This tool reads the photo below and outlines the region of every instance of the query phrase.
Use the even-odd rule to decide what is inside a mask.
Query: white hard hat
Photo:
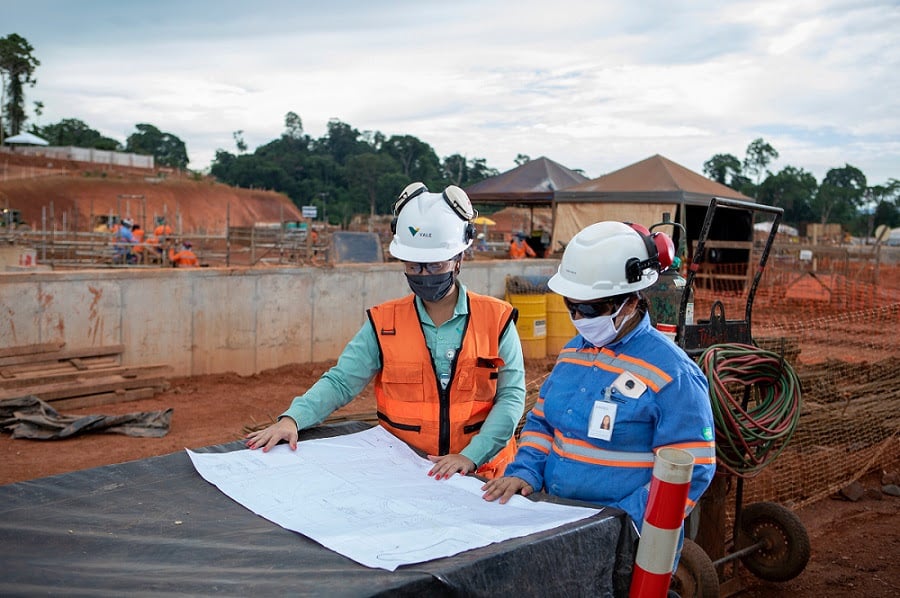
[[[648,287],[657,281],[659,274],[659,262],[658,253],[652,241],[627,224],[621,222],[603,221],[589,226],[577,233],[566,246],[558,271],[548,282],[549,289],[563,296],[578,301],[589,301],[634,292]]]
[[[122,224],[125,226],[129,228],[133,227],[133,220],[129,218],[126,218],[122,220]]]
[[[390,254],[399,260],[426,263],[447,260],[465,251],[472,243],[475,231],[474,226],[469,220],[476,214],[464,190],[454,186],[449,187],[442,193],[430,193],[423,183],[414,183],[406,187],[394,207],[395,218],[392,223],[393,238],[389,248]]]

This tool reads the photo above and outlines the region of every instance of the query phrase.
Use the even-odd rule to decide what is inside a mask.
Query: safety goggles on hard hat
[[[591,302],[574,302],[564,297],[564,303],[572,318],[575,318],[576,313],[585,318],[594,318],[615,313],[620,306],[621,300],[613,299],[608,299]]]
[[[450,185],[443,191],[442,196],[445,201],[462,220],[467,222],[473,219],[477,216],[477,212],[472,205],[470,200],[464,190],[454,185]],[[398,215],[404,206],[414,198],[429,191],[427,187],[423,182],[414,182],[406,186],[399,196],[393,207],[393,215]]]

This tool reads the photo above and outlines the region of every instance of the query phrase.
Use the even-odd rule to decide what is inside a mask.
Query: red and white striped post
[[[630,598],[663,598],[667,595],[684,517],[694,462],[693,456],[683,449],[663,448],[657,451],[654,462],[653,474],[630,586]]]

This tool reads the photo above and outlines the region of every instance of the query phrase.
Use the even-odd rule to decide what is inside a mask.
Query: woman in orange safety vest
[[[442,193],[430,193],[422,183],[413,183],[404,190],[395,206],[390,254],[403,261],[407,281],[414,294],[369,308],[368,319],[340,355],[338,363],[304,394],[295,398],[276,424],[247,435],[247,447],[267,451],[283,440],[296,449],[299,430],[317,425],[336,409],[348,403],[370,383],[374,382],[379,425],[431,459],[429,475],[441,480],[456,474],[477,473],[490,479],[501,475],[515,454],[515,430],[524,410],[524,367],[521,345],[515,325],[515,309],[503,300],[471,292],[458,279],[463,254],[475,237],[474,211],[463,189],[451,185]]]

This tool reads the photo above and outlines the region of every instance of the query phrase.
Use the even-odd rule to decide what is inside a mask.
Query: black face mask
[[[455,276],[455,272],[452,270],[446,273],[433,275],[414,275],[406,274],[407,281],[412,292],[424,301],[433,302],[441,300],[450,292],[454,285]]]

